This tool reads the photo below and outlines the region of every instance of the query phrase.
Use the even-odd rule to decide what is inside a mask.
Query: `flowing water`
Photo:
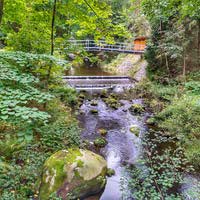
[[[108,132],[106,136],[107,144],[104,148],[101,148],[99,152],[107,161],[108,167],[115,170],[115,175],[107,178],[107,183],[105,189],[100,197],[95,196],[88,199],[113,200],[119,200],[122,196],[120,183],[121,179],[125,174],[126,168],[127,165],[135,163],[140,153],[140,137],[144,132],[146,127],[144,121],[146,116],[136,116],[132,114],[129,109],[133,103],[142,104],[142,100],[125,100],[121,99],[120,102],[121,106],[117,109],[113,109],[108,106],[100,97],[94,97],[98,104],[96,106],[92,106],[90,100],[86,98],[81,107],[80,110],[79,120],[83,130],[81,134],[82,139],[86,140],[92,144],[94,140],[100,136],[97,129],[103,128],[107,130]],[[107,76],[112,74],[107,73],[103,71],[98,67],[80,67],[76,68],[72,68],[70,72],[66,75],[87,76]],[[137,126],[140,131],[140,136],[138,137],[133,133],[129,131],[132,126]],[[94,109],[98,110],[98,114],[95,115],[90,112],[93,108]]]
[[[140,141],[139,137],[135,136],[134,133],[130,132],[130,127],[137,126],[140,130],[140,136],[142,135],[145,129],[144,123],[145,115],[141,116],[136,116],[132,115],[129,109],[133,103],[137,103],[141,104],[143,102],[140,100],[135,100],[131,101],[125,100],[121,100],[122,106],[116,110],[109,107],[99,98],[97,106],[91,106],[90,101],[86,100],[83,104],[80,109],[82,114],[79,117],[79,119],[83,128],[82,135],[82,139],[89,140],[91,144],[95,138],[100,137],[100,134],[98,133],[98,129],[103,128],[107,130],[108,132],[106,136],[106,139],[108,143],[104,148],[101,148],[100,152],[104,157],[107,161],[108,167],[115,170],[115,175],[107,179],[107,183],[104,191],[101,196],[100,200],[119,200],[122,195],[120,191],[120,181],[124,174],[126,164],[134,164],[136,161],[140,152]],[[98,109],[98,114],[94,115],[89,111],[93,109]]]
[[[139,116],[131,113],[130,108],[133,103],[142,104],[142,100],[125,100],[124,101],[122,97],[120,101],[121,106],[117,109],[113,109],[108,106],[97,94],[92,97],[98,102],[96,106],[91,106],[91,97],[85,99],[80,109],[80,114],[78,118],[82,127],[82,132],[81,136],[83,140],[87,140],[89,143],[88,149],[90,146],[94,147],[93,142],[96,138],[100,136],[97,129],[103,128],[107,130],[108,132],[106,136],[107,144],[105,147],[96,152],[99,153],[107,160],[108,167],[115,170],[115,175],[107,178],[107,183],[105,189],[102,194],[96,196],[90,197],[86,200],[118,200],[122,198],[121,187],[120,183],[123,176],[128,176],[128,173],[126,173],[126,166],[131,164],[135,164],[138,158],[141,153],[141,143],[140,139],[145,132],[146,128],[145,124],[145,120],[148,115],[147,113]],[[185,180],[186,184],[183,184],[180,188],[186,200],[199,200],[200,188],[199,179],[190,175],[186,175]],[[107,73],[103,71],[98,67],[87,67],[83,66],[76,68],[72,68],[70,72],[66,75],[87,76],[107,76],[112,74]],[[140,133],[138,138],[134,133],[130,132],[130,126],[139,127]],[[94,109],[98,110],[98,114],[93,115],[90,111]],[[90,90],[90,96],[94,92]],[[94,151],[95,149],[90,149]],[[195,192],[192,190],[195,189]]]
[[[82,66],[72,67],[71,67],[69,71],[66,72],[66,75],[72,76],[76,76],[74,75],[79,76],[108,76],[113,74],[106,72],[102,70],[100,66],[90,67],[92,66],[82,65]]]

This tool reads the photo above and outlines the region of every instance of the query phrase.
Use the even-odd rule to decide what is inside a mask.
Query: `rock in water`
[[[67,150],[62,150],[57,152],[47,159],[44,165],[43,173],[42,178],[40,190],[40,200],[48,200],[51,194],[55,193],[64,200],[81,199],[100,192],[104,187],[106,183],[107,164],[104,158],[92,152],[87,150],[77,149],[71,149]]]

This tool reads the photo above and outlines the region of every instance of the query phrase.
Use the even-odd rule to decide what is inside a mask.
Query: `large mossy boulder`
[[[40,200],[48,200],[51,194],[55,193],[64,200],[81,199],[100,192],[104,187],[106,182],[107,164],[103,157],[92,152],[87,150],[73,149],[63,150],[59,151],[54,154],[45,162],[43,172],[40,190]]]

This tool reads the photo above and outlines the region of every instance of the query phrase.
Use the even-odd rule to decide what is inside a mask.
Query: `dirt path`
[[[136,55],[131,54],[127,55],[122,55],[115,60],[109,64],[103,67],[105,70],[109,71],[118,75],[126,75],[130,76],[134,78],[138,81],[140,81],[146,77],[146,69],[147,63],[143,58],[142,60],[141,55]]]

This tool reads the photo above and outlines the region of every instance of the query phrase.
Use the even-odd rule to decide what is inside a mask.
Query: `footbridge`
[[[104,41],[101,40],[97,42],[93,40],[69,40],[68,43],[68,48],[70,48],[74,49],[74,48],[78,49],[82,48],[90,52],[98,52],[102,51],[109,52],[114,52],[132,54],[143,54],[145,51],[146,45],[144,44],[136,44],[129,42],[131,43],[123,43],[119,42],[114,44],[109,44]]]
[[[127,76],[63,76],[63,80],[70,86],[75,88],[78,90],[94,90],[111,89],[118,88],[127,89],[133,86],[133,84],[137,81]]]

